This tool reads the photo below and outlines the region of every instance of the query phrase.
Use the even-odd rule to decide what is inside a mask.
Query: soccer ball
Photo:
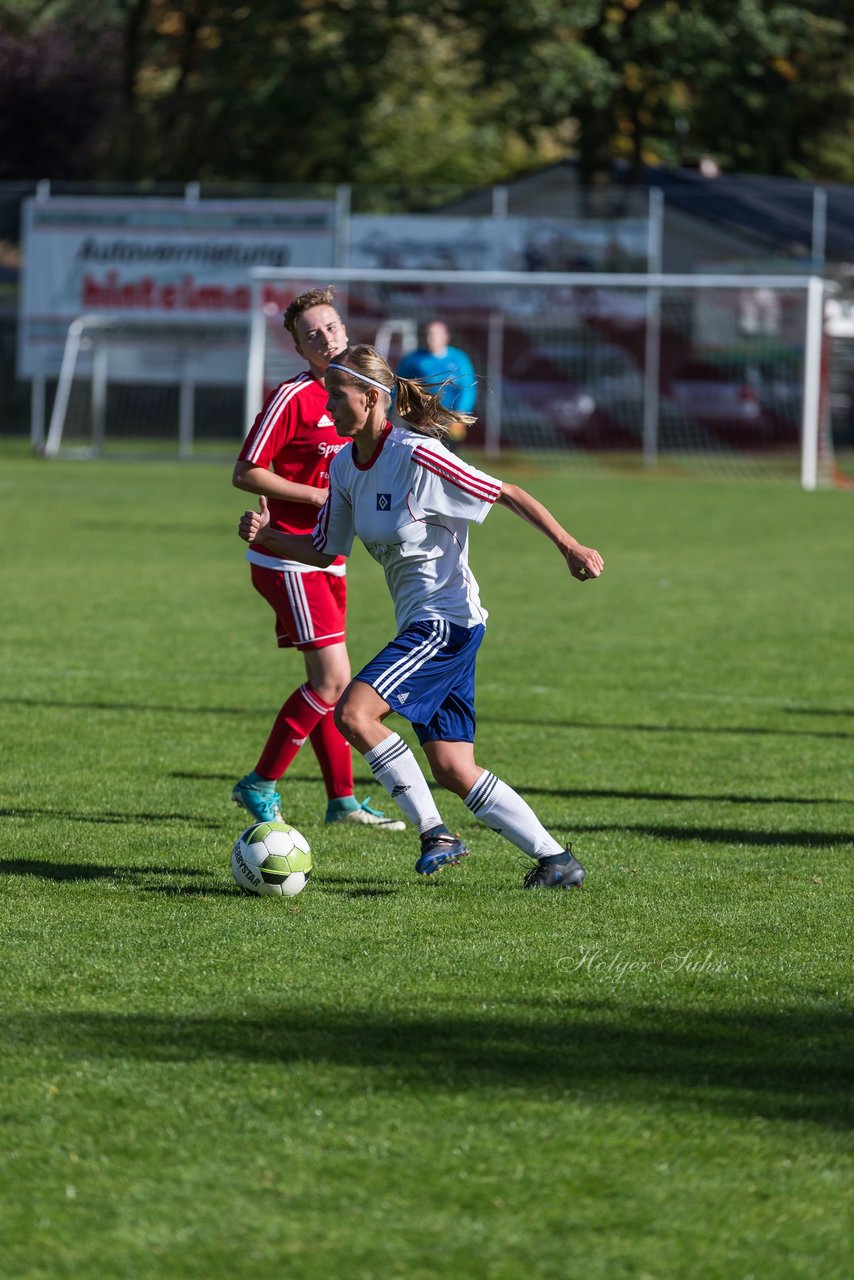
[[[309,845],[304,836],[286,823],[256,823],[243,832],[234,845],[231,856],[231,869],[234,880],[244,892],[255,895],[295,896],[303,890],[311,874],[312,859]]]

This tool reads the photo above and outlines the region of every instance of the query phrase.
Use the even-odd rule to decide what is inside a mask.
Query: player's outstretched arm
[[[241,516],[238,528],[238,536],[251,545],[260,545],[286,559],[290,559],[316,567],[324,568],[332,564],[336,557],[318,551],[314,548],[311,535],[290,534],[270,528],[267,499],[262,495],[259,499],[259,512],[248,510]]]
[[[582,581],[598,577],[603,572],[604,562],[598,551],[582,545],[562,527],[547,508],[519,486],[503,483],[498,503],[512,511],[555,543],[566,561],[572,576]]]

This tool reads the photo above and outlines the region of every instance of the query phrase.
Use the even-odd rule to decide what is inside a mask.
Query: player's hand
[[[270,516],[266,497],[261,495],[259,499],[259,512],[247,510],[240,519],[238,530],[239,536],[245,541],[250,544],[256,541],[265,528],[269,525]]]
[[[576,544],[576,546],[566,553],[566,558],[569,569],[573,577],[581,581],[597,578],[602,572],[604,568],[604,561],[597,550]]]

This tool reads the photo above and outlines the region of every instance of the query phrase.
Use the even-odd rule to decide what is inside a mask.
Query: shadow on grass
[[[145,893],[161,893],[169,897],[234,897],[238,891],[210,881],[210,873],[197,867],[163,867],[153,864],[148,867],[101,867],[94,863],[48,863],[39,859],[6,858],[0,860],[0,876],[31,876],[58,884],[85,881],[114,881]],[[205,878],[193,884],[160,884],[150,883],[158,876],[179,879]]]
[[[199,715],[221,715],[246,717],[255,716],[271,716],[271,708],[259,709],[217,706],[193,707],[182,706],[178,703],[162,704],[140,702],[134,703],[95,700],[73,701],[24,697],[1,697],[0,705],[53,708],[58,709],[107,711],[118,712],[153,712],[173,714],[182,716]]]
[[[735,793],[696,793],[633,789],[591,788],[568,785],[561,788],[529,785],[517,779],[514,784],[521,793],[564,797],[568,799],[622,799],[648,801],[753,804],[829,805],[844,804],[854,805],[854,794],[851,798],[771,795],[767,796]],[[215,781],[233,784],[236,773],[215,773],[182,770],[170,772],[167,776],[174,779],[197,781]],[[320,776],[289,770],[287,777],[289,782],[306,783],[320,783]],[[375,779],[367,777],[355,777],[355,788],[379,790]],[[427,779],[430,789],[441,793],[443,789],[431,779]]]
[[[198,827],[220,830],[224,824],[220,821],[189,815],[185,813],[167,813],[103,811],[95,814],[74,813],[67,810],[18,806],[0,807],[0,818],[18,818],[22,819],[45,818],[55,818],[67,822],[116,825],[132,823],[147,823],[178,822]]]
[[[409,1087],[428,1090],[432,1097],[496,1089],[559,1105],[562,1094],[607,1100],[635,1098],[642,1102],[689,1104],[738,1111],[751,1117],[805,1120],[840,1127],[852,1120],[849,1064],[853,1015],[796,1008],[781,1012],[731,1012],[673,1007],[660,1008],[568,1000],[563,1008],[529,1006],[518,1016],[397,1016],[370,1008],[324,1011],[309,1007],[273,1010],[263,1016],[183,1017],[160,1014],[71,1013],[19,1015],[0,1019],[0,1036],[5,1046],[99,1059],[134,1059],[194,1063],[203,1058],[258,1063],[321,1063],[358,1068],[375,1089]]]
[[[524,718],[481,716],[478,722],[506,725],[520,725],[551,730],[570,730],[603,731],[625,733],[725,735],[801,737],[843,739],[854,738],[854,729],[812,729],[767,727],[761,726],[691,724],[631,724],[607,722],[591,722],[580,720],[546,720],[538,717],[530,719]]]
[[[218,884],[175,885],[161,885],[146,883],[138,886],[143,893],[154,893],[169,897],[186,897],[197,898],[220,897],[233,898],[240,895],[240,891],[234,886],[229,888]]]
[[[635,789],[596,789],[572,787],[556,788],[533,786],[519,784],[519,790],[524,793],[560,796],[570,799],[622,799],[646,801],[724,803],[752,805],[774,804],[807,805],[825,805],[845,804],[854,805],[854,799],[795,796],[763,796],[727,793],[714,794],[706,793],[683,793],[663,791],[647,791]]]
[[[631,733],[691,734],[803,737],[841,739],[854,738],[854,729],[809,729],[756,726],[689,724],[631,724],[577,720],[549,720],[538,717],[529,719],[504,716],[481,716],[481,723],[534,726],[545,731],[565,729]],[[140,711],[190,716],[195,715],[251,716],[270,717],[271,708],[255,709],[245,707],[211,706],[194,707],[177,704],[135,703],[93,700],[70,701],[27,697],[1,697],[0,704],[30,707],[38,706],[69,710]]]
[[[63,882],[109,880],[142,888],[150,892],[207,894],[228,892],[217,885],[156,886],[149,883],[154,876],[188,879],[210,877],[210,872],[202,869],[184,866],[142,865],[105,865],[57,860],[51,861],[40,859],[1,859],[0,864],[0,875],[24,875],[59,883]]]
[[[827,708],[823,707],[817,708],[796,707],[788,706],[783,708],[786,713],[794,715],[817,716],[832,716],[836,717],[841,716],[854,716],[854,708]]]
[[[138,889],[146,893],[155,893],[173,897],[196,897],[219,896],[231,898],[241,897],[238,889],[210,880],[210,871],[190,867],[153,865],[104,865],[76,862],[48,861],[41,859],[1,859],[0,875],[24,875],[59,883],[64,882],[109,880]],[[339,875],[331,872],[318,879],[317,884],[322,891],[352,898],[380,898],[395,895],[401,888],[388,882],[378,883],[375,876],[356,877]],[[164,884],[152,883],[157,877],[196,880],[196,883],[182,884],[168,883]]]
[[[702,843],[780,847],[809,847],[813,848],[854,847],[854,836],[845,833],[782,830],[776,831],[758,831],[741,828],[648,824],[590,824],[578,823],[572,825],[572,831],[590,833],[600,832],[633,833],[667,841],[696,841]]]
[[[338,894],[352,898],[375,898],[397,895],[401,890],[403,883],[397,884],[387,881],[381,881],[374,875],[357,876],[337,874],[333,871],[326,871],[317,877],[315,884],[316,888],[326,893]]]

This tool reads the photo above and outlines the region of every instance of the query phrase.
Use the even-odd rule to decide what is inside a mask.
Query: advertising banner
[[[193,331],[192,351],[197,351],[198,369],[184,367],[185,375],[197,381],[239,384],[245,376],[251,292],[247,271],[254,266],[331,266],[334,254],[335,206],[332,201],[200,200],[129,198],[55,197],[24,202],[23,271],[19,316],[18,375],[24,377],[58,373],[69,323],[82,315],[96,315],[146,328],[150,341],[139,345],[139,360],[130,349],[122,355],[122,367],[112,375],[131,381],[173,381],[175,360],[163,362],[156,352],[168,352],[170,335],[184,325]]]

